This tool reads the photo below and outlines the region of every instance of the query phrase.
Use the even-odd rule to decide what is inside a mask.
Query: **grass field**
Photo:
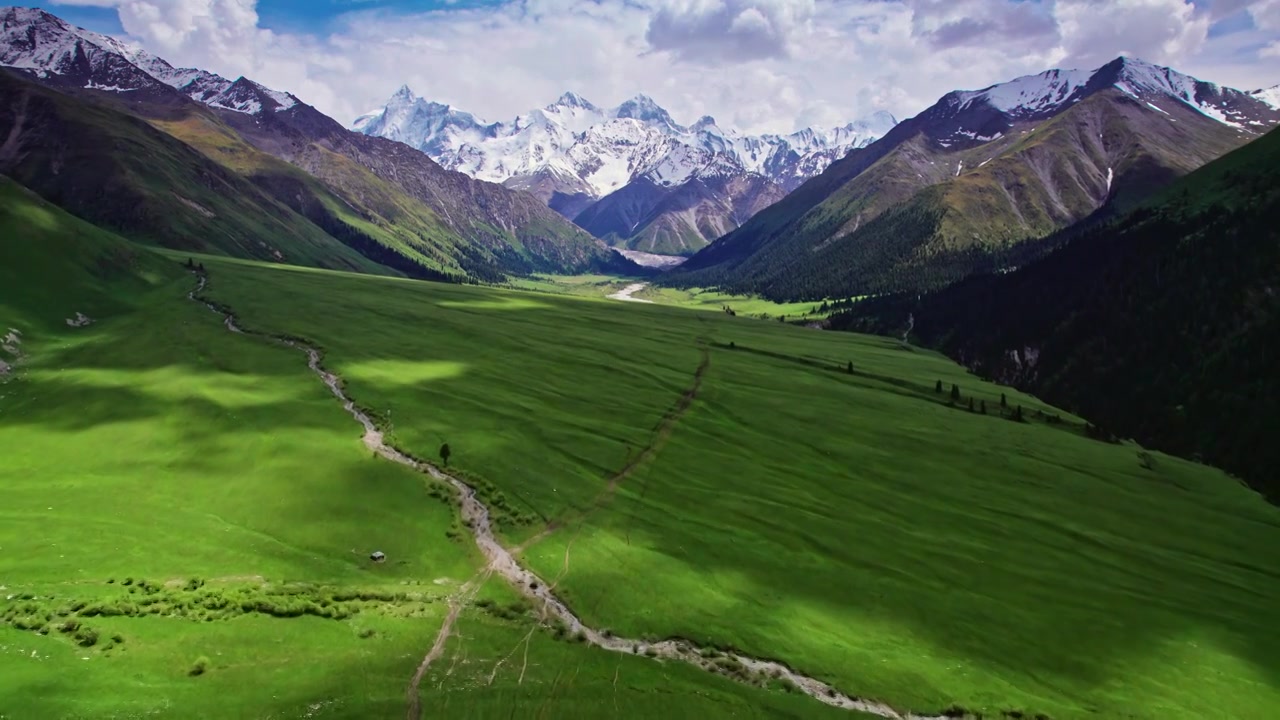
[[[879,338],[839,334],[674,307],[343,274],[206,257],[212,298],[233,308],[246,329],[307,338],[400,447],[427,458],[448,441],[453,466],[480,489],[508,543],[530,543],[523,556],[589,624],[636,637],[683,637],[777,659],[850,692],[914,710],[1018,711],[1055,718],[1265,718],[1280,701],[1280,511],[1217,470],[1083,437],[1080,423],[1014,391],[983,383],[940,356]],[[226,332],[215,315],[184,297],[195,281],[177,266],[21,198],[2,222],[43,229],[38,242],[0,245],[0,289],[0,325],[22,329],[25,358],[0,392],[0,716],[401,717],[406,686],[445,618],[446,598],[477,571],[478,556],[452,508],[421,475],[370,457],[354,424],[293,349]],[[810,697],[734,684],[685,666],[611,654],[553,637],[498,579],[487,580],[420,686],[425,716],[834,716]],[[1001,392],[1030,422],[999,418]],[[51,242],[78,260],[41,264]],[[958,408],[934,391],[937,380],[962,392]],[[81,309],[97,322],[75,329],[61,321]],[[67,293],[39,293],[51,278],[65,278]],[[987,405],[988,415],[967,412],[968,398]],[[389,554],[385,565],[367,562],[373,549]]]
[[[979,381],[942,357],[882,339],[829,333],[670,308],[217,263],[212,293],[265,330],[296,333],[321,344],[353,395],[389,412],[397,444],[429,457],[444,440],[454,448],[453,464],[504,495],[511,510],[501,527],[513,543],[525,540],[548,519],[568,519],[570,525],[526,552],[533,566],[556,586],[589,621],[635,635],[686,636],[775,657],[848,690],[910,709],[1042,712],[1052,717],[1259,717],[1280,703],[1277,680],[1280,544],[1280,513],[1221,472],[1154,453],[1148,470],[1133,445],[1107,445],[1086,439],[1074,417],[1059,426],[1036,418],[1038,401]],[[602,495],[607,479],[654,440],[653,430],[692,382],[704,348],[711,359],[699,395],[652,458],[623,480],[616,498]],[[946,406],[932,387],[938,379],[987,404],[988,416]],[[1002,390],[1032,421],[1021,425],[995,416]],[[344,299],[340,305],[309,300],[326,293]],[[579,525],[575,520],[600,499],[602,504]]]

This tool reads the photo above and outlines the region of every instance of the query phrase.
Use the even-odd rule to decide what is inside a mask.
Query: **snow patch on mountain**
[[[979,91],[958,91],[955,95],[960,109],[966,108],[978,101],[985,101],[1000,112],[1029,116],[1053,111],[1070,101],[1087,84],[1093,73],[1088,71],[1072,70],[1051,70],[1040,74],[1020,77],[1008,82],[994,85]]]
[[[1254,91],[1249,94],[1258,100],[1267,104],[1273,108],[1280,109],[1280,85],[1269,88]]]

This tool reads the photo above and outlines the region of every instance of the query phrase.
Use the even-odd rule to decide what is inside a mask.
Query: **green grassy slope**
[[[6,176],[0,176],[0,266],[0,328],[14,328],[27,335],[26,344],[39,341],[42,336],[66,330],[65,320],[79,312],[93,318],[105,318],[129,310],[150,290],[169,281],[179,273],[171,264],[116,235],[84,222],[47,203]]]
[[[1014,710],[1056,718],[1113,717],[1150,718],[1259,717],[1280,702],[1275,596],[1280,592],[1280,513],[1219,471],[1154,453],[1147,469],[1137,447],[1090,441],[1077,418],[1053,424],[1035,413],[1054,410],[1023,394],[983,382],[933,352],[902,350],[895,342],[667,308],[260,267],[211,261],[215,297],[238,308],[250,326],[302,335],[321,344],[353,396],[384,414],[396,443],[427,457],[448,441],[456,464],[499,506],[498,524],[512,542],[526,541],[553,519],[565,527],[526,549],[526,557],[591,622],[627,633],[691,637],[777,658],[851,692],[926,712],[957,706],[990,714]],[[987,404],[989,416],[950,407],[933,390],[938,379]],[[998,417],[1000,393],[1027,410],[1026,425]],[[679,397],[691,388],[705,349],[708,362],[696,398],[681,416]],[[651,446],[655,447],[610,496],[607,480]],[[341,307],[312,299],[336,293],[345,298]]]
[[[1013,274],[978,277],[921,299],[890,297],[870,302],[835,322],[844,327],[899,333],[909,312],[915,319],[914,333],[989,375],[1024,385],[1083,412],[1109,430],[1190,457],[1198,455],[1241,476],[1273,498],[1280,496],[1275,470],[1280,456],[1267,437],[1280,418],[1273,362],[1280,311],[1275,299],[1280,245],[1276,232],[1280,202],[1280,136],[1274,132],[1186,177],[1148,203],[1113,223],[1081,235],[1060,251]],[[1036,358],[1032,367],[1023,364],[1029,350]]]
[[[209,160],[190,147],[123,112],[44,88],[11,72],[0,70],[0,134],[8,138],[0,170],[71,213],[140,241],[181,249],[368,272],[387,272],[244,179]]]
[[[408,682],[448,611],[443,599],[479,569],[475,549],[459,537],[455,511],[414,472],[371,458],[358,439],[358,428],[309,370],[300,352],[228,332],[215,314],[185,298],[195,279],[179,267],[180,256],[162,257],[85,224],[0,177],[0,323],[21,327],[29,354],[16,375],[0,382],[0,665],[0,714],[9,717],[402,717]],[[749,691],[702,672],[663,669],[647,660],[627,660],[619,697],[663,716],[694,705],[665,691],[673,674],[690,695],[709,698],[703,707],[811,707],[781,692]],[[524,706],[530,693],[551,698],[552,662],[574,668],[576,681],[598,689],[594,701],[614,692],[618,667],[542,631],[534,632],[528,685],[502,675],[503,693],[485,694],[482,715]],[[485,632],[485,647],[529,634],[536,627],[529,615],[515,612]],[[85,328],[70,328],[61,319],[70,309],[84,310],[97,320]],[[465,665],[471,678],[499,669],[496,657]],[[455,698],[474,692],[469,680],[448,685]],[[372,566],[365,557],[374,548],[388,553],[387,563]],[[434,685],[423,694],[440,698]]]
[[[245,177],[306,218],[369,257],[412,276],[440,279],[464,277],[468,271],[458,261],[467,261],[459,249],[464,243],[428,208],[384,182],[359,165],[332,153],[326,172],[317,177],[251,146],[210,112],[193,104],[162,117],[150,118],[152,124],[238,174]],[[471,267],[492,279],[500,276],[494,268]],[[340,196],[333,188],[347,188]]]

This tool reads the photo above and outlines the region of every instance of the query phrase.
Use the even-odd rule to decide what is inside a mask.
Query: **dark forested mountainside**
[[[1275,364],[1280,355],[1280,132],[1274,132],[1184,178],[1151,202],[1113,222],[1087,230],[1060,250],[1015,272],[978,276],[923,297],[896,295],[869,300],[832,319],[835,328],[899,334],[912,322],[912,338],[940,349],[981,374],[1026,389],[1083,415],[1108,432],[1173,453],[1202,458],[1240,476],[1274,500],[1280,500],[1280,446],[1268,437],[1280,423],[1280,377]]]

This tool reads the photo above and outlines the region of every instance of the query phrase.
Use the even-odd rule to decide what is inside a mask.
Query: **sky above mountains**
[[[1247,90],[1280,83],[1280,0],[42,0],[24,4],[43,8],[90,29],[128,37],[175,64],[201,67],[232,78],[244,74],[266,85],[290,91],[344,123],[380,105],[403,83],[421,95],[491,118],[505,118],[548,103],[569,89],[605,106],[643,91],[685,124],[705,114],[746,132],[789,132],[805,126],[834,126],[882,109],[904,118],[917,113],[949,90],[977,88],[1054,67],[1095,68],[1121,53],[1172,66],[1196,76]]]

